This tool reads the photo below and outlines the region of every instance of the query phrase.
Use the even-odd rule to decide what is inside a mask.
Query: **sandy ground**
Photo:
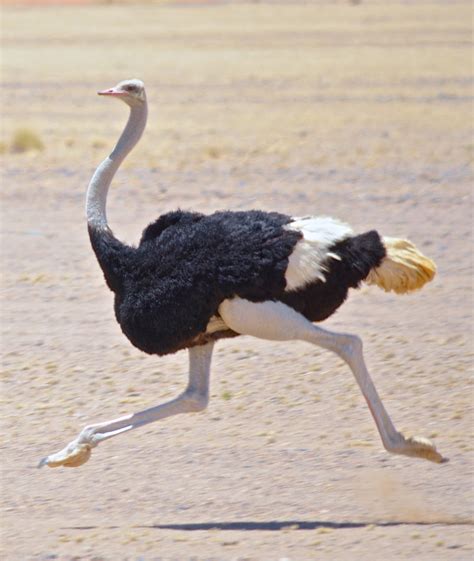
[[[2,559],[10,561],[280,561],[379,559],[462,560],[472,559],[473,527],[472,260],[470,14],[470,3],[364,3],[358,6],[342,3],[310,5],[102,6],[9,7],[3,9],[2,232]],[[108,152],[127,118],[124,106],[96,97],[94,92],[132,75],[145,79],[151,104],[150,124],[142,141],[120,173],[110,193],[109,220],[118,236],[132,243],[158,213],[178,207],[200,210],[262,208],[297,214],[330,214],[351,222],[357,231],[375,227],[385,234],[408,236],[438,262],[439,274],[422,292],[401,298],[363,287],[325,326],[357,333],[364,339],[368,364],[389,411],[401,431],[431,437],[451,462],[441,465],[386,454],[368,412],[349,370],[337,358],[302,343],[276,344],[245,338],[219,343],[214,359],[211,402],[207,412],[168,420],[102,444],[80,469],[36,470],[37,460],[67,444],[85,424],[154,405],[178,393],[186,381],[187,353],[159,359],[138,353],[122,335],[113,317],[112,300],[88,244],[83,214],[84,192],[94,167]],[[40,152],[11,153],[11,140],[20,126],[39,136],[45,148]]]

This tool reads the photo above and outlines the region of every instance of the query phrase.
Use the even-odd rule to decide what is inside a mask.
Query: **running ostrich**
[[[312,216],[296,218],[275,212],[251,211],[222,211],[209,215],[178,210],[163,215],[145,228],[138,247],[127,246],[116,238],[108,226],[106,215],[106,201],[108,189],[119,166],[140,139],[147,121],[147,101],[143,82],[135,79],[120,82],[114,87],[97,94],[123,100],[130,108],[129,119],[112,153],[99,165],[88,186],[86,208],[88,229],[92,246],[108,286],[115,296],[115,316],[123,332],[134,346],[146,353],[160,356],[189,349],[189,378],[187,388],[174,399],[139,412],[85,427],[77,438],[60,451],[41,460],[40,465],[76,467],[88,461],[93,448],[107,439],[176,414],[203,411],[208,404],[210,368],[214,344],[218,339],[247,335],[273,341],[302,340],[334,352],[348,364],[366,400],[385,448],[392,453],[422,458],[439,463],[445,460],[430,441],[422,437],[407,438],[397,431],[382,403],[364,362],[361,339],[355,335],[335,333],[314,325],[332,315],[345,300],[350,288],[358,288],[361,282],[400,294],[420,288],[434,277],[435,265],[406,240],[381,236],[374,230],[356,235],[348,225],[333,218]]]

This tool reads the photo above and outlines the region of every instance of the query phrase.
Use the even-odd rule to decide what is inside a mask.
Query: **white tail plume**
[[[386,291],[393,291],[399,294],[405,293],[419,289],[426,283],[432,280],[436,271],[436,266],[434,262],[422,254],[410,241],[402,239],[387,237],[383,237],[383,241],[386,251],[386,255],[379,267],[371,270],[365,281],[369,285],[376,285]]]

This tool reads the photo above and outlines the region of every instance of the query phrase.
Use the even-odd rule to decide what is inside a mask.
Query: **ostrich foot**
[[[395,445],[388,448],[390,452],[408,456],[422,458],[437,463],[444,463],[450,460],[443,457],[436,449],[435,445],[427,438],[418,436],[406,437],[400,434],[400,440]]]
[[[57,467],[61,466],[68,467],[77,467],[87,462],[91,455],[93,444],[82,441],[78,438],[70,443],[62,450],[54,454],[49,455],[41,460],[38,465],[38,469],[46,465],[49,467]]]
[[[80,466],[89,460],[93,449],[102,441],[132,429],[137,425],[129,422],[133,417],[131,414],[112,421],[87,426],[80,432],[79,436],[60,451],[44,458],[40,461],[38,467],[40,468],[46,465],[50,467],[57,467],[61,466],[70,467],[76,467]]]

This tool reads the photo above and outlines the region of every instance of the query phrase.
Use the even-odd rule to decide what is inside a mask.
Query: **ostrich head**
[[[120,82],[114,87],[107,90],[103,90],[98,92],[99,95],[111,96],[116,97],[122,100],[130,106],[133,106],[143,104],[146,100],[144,83],[141,80],[135,79],[125,80]]]

